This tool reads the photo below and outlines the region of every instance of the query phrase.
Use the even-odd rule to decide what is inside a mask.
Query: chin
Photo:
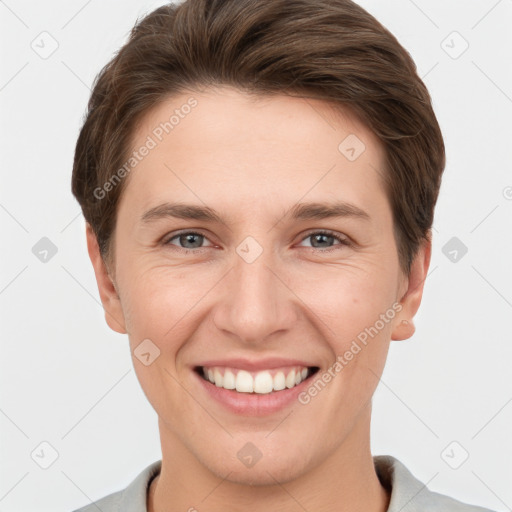
[[[268,464],[264,464],[261,460],[257,466],[250,468],[244,468],[240,469],[240,464],[233,464],[233,467],[222,465],[219,467],[220,473],[215,472],[218,477],[236,484],[257,487],[274,486],[277,484],[283,484],[293,480],[300,476],[301,472],[296,468],[291,469],[289,465],[287,466]]]
[[[262,453],[260,458],[251,466],[250,460],[247,467],[237,456],[227,459],[220,454],[216,460],[212,461],[203,460],[201,463],[220,479],[237,484],[252,486],[274,486],[277,484],[283,484],[296,479],[306,472],[309,463],[301,453],[295,447],[290,447],[291,453],[285,454],[280,447],[272,451],[273,455]],[[243,456],[239,457],[243,460]]]

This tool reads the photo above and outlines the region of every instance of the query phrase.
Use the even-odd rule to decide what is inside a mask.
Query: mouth
[[[299,385],[313,376],[319,371],[319,367],[315,366],[289,366],[285,367],[268,369],[259,371],[249,371],[230,367],[214,366],[210,367],[202,366],[197,366],[193,369],[202,379],[210,383],[216,387],[245,394],[259,395],[270,394],[278,394],[279,392],[291,389]]]

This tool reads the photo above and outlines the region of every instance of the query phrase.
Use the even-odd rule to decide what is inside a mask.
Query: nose
[[[216,327],[223,332],[224,336],[230,336],[239,342],[247,344],[260,344],[268,341],[275,334],[281,331],[281,335],[297,324],[299,305],[299,300],[287,282],[287,273],[283,270],[283,266],[276,264],[270,250],[266,250],[255,261],[249,262],[236,253],[233,266],[226,276],[221,299],[216,303],[213,320]]]

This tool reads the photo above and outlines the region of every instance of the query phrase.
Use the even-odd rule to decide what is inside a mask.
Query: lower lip
[[[311,381],[311,376],[292,388],[265,394],[249,393],[243,393],[218,387],[200,376],[197,372],[193,371],[194,374],[199,381],[204,390],[215,400],[221,404],[227,409],[235,414],[247,416],[261,416],[268,415],[282,410],[298,400],[298,395],[310,385]]]

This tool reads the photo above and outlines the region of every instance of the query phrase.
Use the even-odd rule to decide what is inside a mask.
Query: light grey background
[[[136,19],[165,2],[158,1],[53,0],[44,2],[0,0],[1,64],[0,68],[1,148],[0,224],[2,235],[0,287],[1,334],[0,409],[1,450],[0,511],[69,511],[125,487],[144,467],[161,457],[156,415],[145,398],[133,370],[127,337],[111,332],[105,322],[85,242],[83,216],[69,189],[74,147],[94,77],[124,42]],[[499,511],[512,510],[512,378],[511,374],[512,262],[512,65],[512,0],[451,1],[441,0],[360,0],[360,4],[377,17],[411,53],[430,91],[447,146],[447,165],[436,214],[432,263],[413,339],[392,343],[387,366],[375,395],[372,440],[373,454],[393,454],[432,490]],[[50,238],[58,252],[43,263],[31,250],[42,237]],[[455,253],[448,243],[454,236],[468,248],[467,254]],[[46,470],[39,466],[51,463],[53,449],[59,456]],[[40,54],[51,51],[53,43],[59,46],[51,56]]]

